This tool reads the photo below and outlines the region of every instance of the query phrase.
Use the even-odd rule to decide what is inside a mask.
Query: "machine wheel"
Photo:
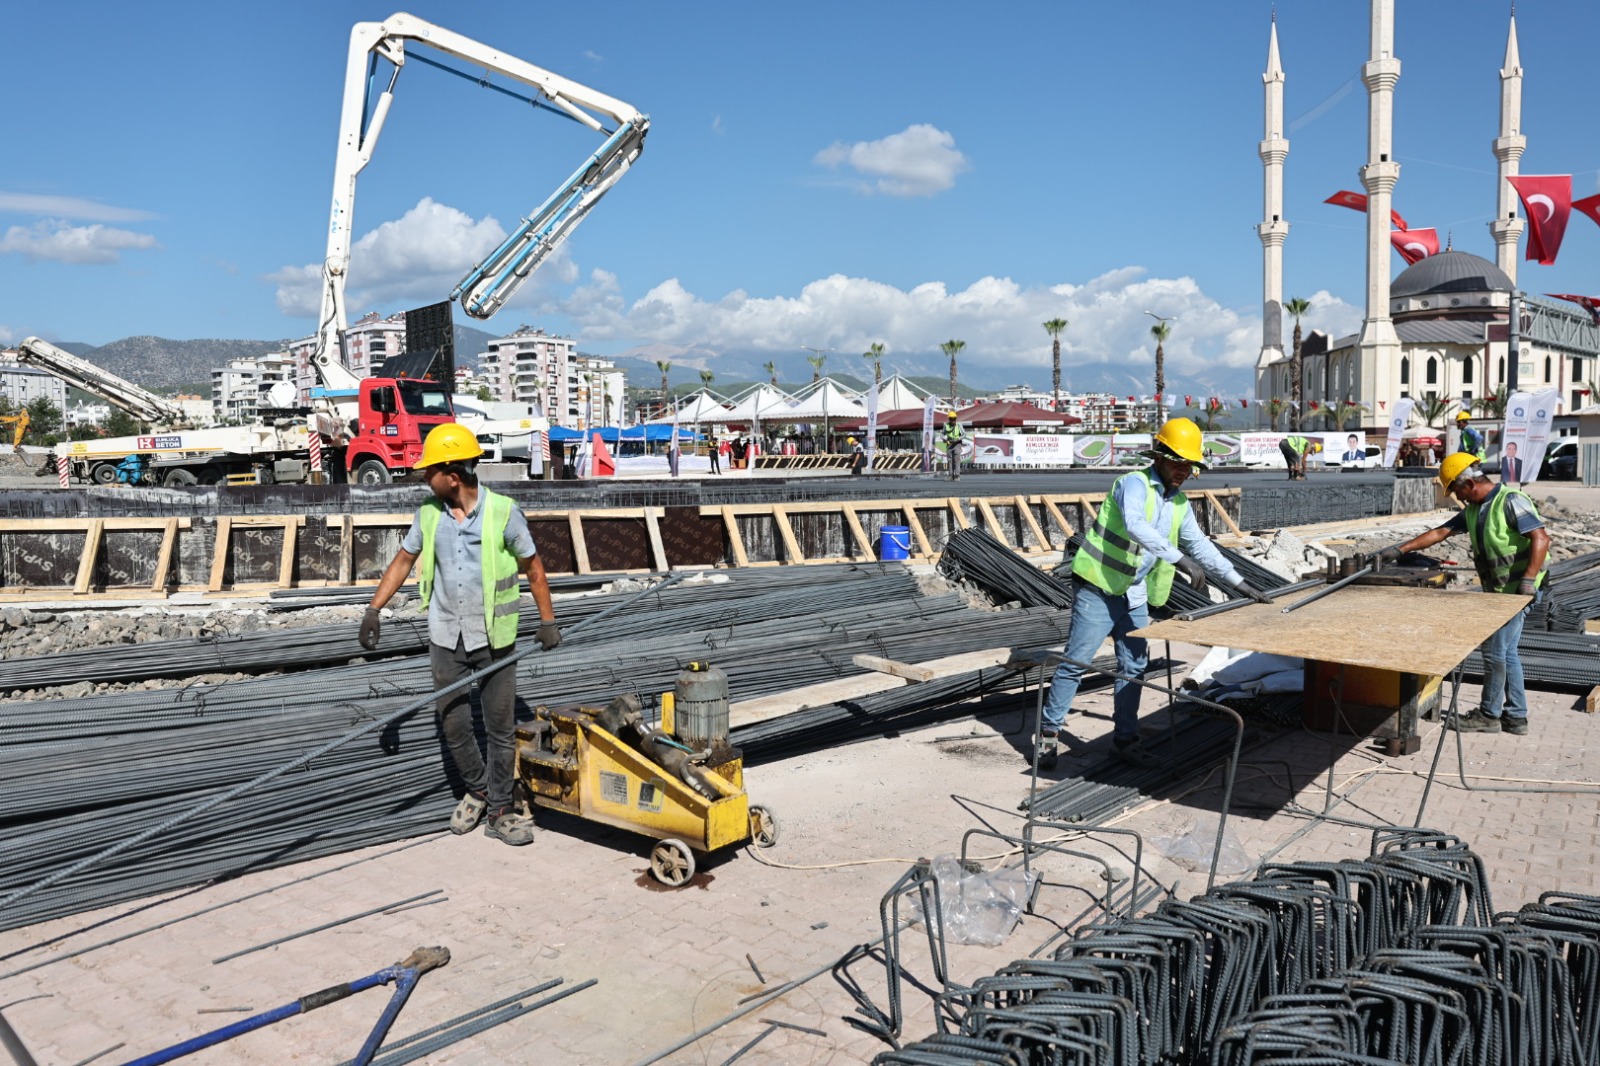
[[[674,838],[668,838],[660,841],[652,850],[650,856],[651,874],[660,882],[671,887],[679,887],[687,883],[696,871],[695,859],[691,850],[684,842]]]
[[[389,484],[392,479],[389,469],[378,459],[368,459],[361,462],[354,471],[353,481],[358,484],[367,485]]]
[[[182,468],[175,468],[168,471],[165,475],[162,483],[166,486],[184,486],[198,484],[199,479],[192,471]]]
[[[750,829],[750,837],[755,846],[765,849],[772,847],[777,843],[779,830],[776,817],[770,808],[760,805],[751,805],[749,809]]]
[[[98,463],[91,468],[90,477],[93,482],[100,485],[107,485],[115,482],[117,475],[115,464],[106,463]]]

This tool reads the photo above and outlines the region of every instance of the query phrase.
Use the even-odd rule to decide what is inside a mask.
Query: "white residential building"
[[[583,428],[578,420],[580,401],[575,391],[578,383],[574,363],[577,358],[575,342],[571,338],[549,335],[544,330],[524,325],[511,334],[488,342],[488,352],[482,356],[482,374],[493,397],[497,401],[536,405],[553,424],[573,428]]]
[[[267,391],[278,382],[295,380],[295,360],[289,352],[275,352],[256,357],[234,359],[225,367],[212,369],[212,417],[216,423],[248,423],[254,419],[259,408],[271,405],[266,402]]]
[[[42,370],[19,364],[16,350],[0,351],[0,395],[14,408],[23,408],[36,399],[45,398],[61,410],[65,410],[67,403],[67,386],[64,381]]]
[[[566,418],[560,424],[580,429],[625,424],[626,415],[625,392],[626,381],[624,372],[608,360],[590,356],[576,356],[570,364],[568,393],[571,398]]]

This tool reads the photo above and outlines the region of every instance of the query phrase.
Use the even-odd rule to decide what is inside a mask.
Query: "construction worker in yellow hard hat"
[[[1288,471],[1288,480],[1301,480],[1305,478],[1306,455],[1320,453],[1324,447],[1319,441],[1300,435],[1290,435],[1280,440],[1280,450],[1284,457]]]
[[[519,623],[519,575],[525,575],[542,621],[535,638],[546,651],[561,643],[545,572],[523,512],[510,498],[481,487],[476,467],[483,450],[472,432],[453,422],[430,431],[417,466],[430,490],[374,592],[359,629],[359,642],[369,651],[379,648],[382,610],[416,567],[420,600],[427,611],[432,683],[437,690],[508,657],[513,651]],[[533,822],[513,811],[515,700],[515,668],[512,662],[477,681],[488,748],[486,757],[477,744],[468,687],[439,698],[437,709],[446,746],[466,789],[450,821],[451,831],[462,835],[487,820],[486,835],[508,844],[525,845],[534,840]]]
[[[1466,410],[1457,411],[1456,420],[1456,426],[1460,434],[1459,451],[1470,454],[1480,461],[1486,457],[1486,443],[1483,434],[1472,427],[1469,423],[1471,416]]]
[[[867,460],[865,448],[854,436],[847,437],[847,443],[850,447],[850,471],[854,477],[864,472]]]
[[[1199,591],[1207,588],[1207,573],[1244,596],[1268,603],[1266,595],[1252,588],[1201,531],[1180,487],[1203,464],[1204,446],[1199,428],[1188,418],[1174,418],[1163,425],[1151,443],[1152,466],[1126,474],[1114,483],[1072,564],[1074,603],[1065,659],[1054,675],[1034,747],[1042,765],[1051,766],[1059,753],[1058,739],[1087,664],[1108,635],[1114,640],[1119,675],[1140,677],[1148,660],[1146,640],[1131,634],[1149,623],[1149,605],[1166,605],[1177,574]],[[1157,766],[1158,759],[1140,743],[1138,725],[1140,686],[1119,679],[1113,698],[1113,751],[1121,760],[1140,766]]]
[[[961,455],[966,443],[963,429],[956,411],[952,410],[947,413],[946,423],[940,434],[940,441],[944,446],[949,467],[950,480],[957,480],[960,476],[960,463]]]
[[[1464,505],[1464,509],[1442,525],[1405,542],[1375,553],[1371,561],[1378,562],[1432,546],[1458,533],[1466,533],[1482,591],[1530,597],[1520,612],[1485,642],[1481,649],[1484,662],[1482,705],[1467,714],[1448,719],[1445,726],[1463,731],[1526,734],[1528,709],[1518,646],[1527,615],[1540,598],[1548,576],[1545,564],[1552,541],[1531,498],[1519,490],[1490,481],[1473,453],[1454,452],[1441,463],[1438,480],[1446,492]]]

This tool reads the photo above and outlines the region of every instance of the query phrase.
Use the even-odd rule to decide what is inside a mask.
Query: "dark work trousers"
[[[468,685],[437,700],[437,712],[445,742],[468,789],[480,795],[487,794],[488,810],[493,813],[511,808],[514,770],[515,663],[479,678],[478,686],[488,748],[487,769],[474,732]],[[433,684],[438,689],[512,654],[514,645],[499,649],[483,648],[468,652],[460,639],[453,650],[429,643]]]

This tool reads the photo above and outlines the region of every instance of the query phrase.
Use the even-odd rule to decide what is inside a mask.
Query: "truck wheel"
[[[93,466],[90,472],[90,478],[94,483],[102,485],[112,484],[116,480],[117,474],[115,465],[108,463],[100,463]]]
[[[182,468],[175,468],[166,473],[162,484],[169,487],[176,486],[185,486],[198,484],[199,479],[193,472]]]
[[[374,485],[390,483],[392,479],[389,469],[380,461],[376,459],[368,459],[361,462],[355,469],[353,479],[355,483],[365,485]]]

